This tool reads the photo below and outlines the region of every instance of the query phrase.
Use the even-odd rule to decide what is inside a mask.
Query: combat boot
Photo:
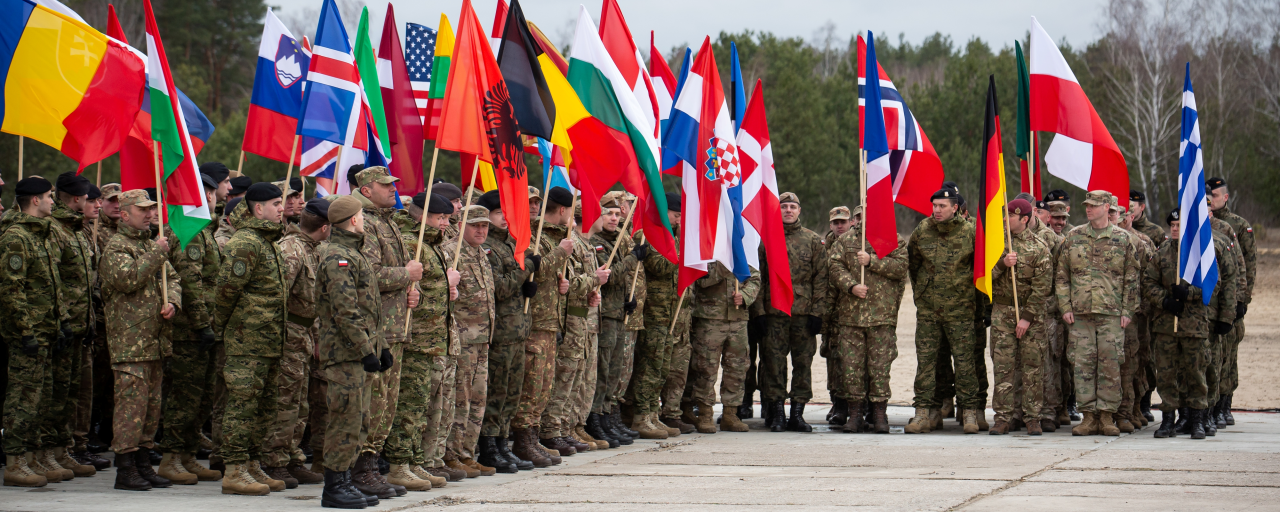
[[[562,456],[571,456],[577,453],[576,447],[572,446],[562,437],[551,437],[549,438],[537,438],[536,442],[548,449],[556,450]],[[517,449],[517,455],[522,455]]]
[[[933,428],[933,422],[930,416],[930,409],[923,407],[916,407],[915,411],[915,415],[904,428],[904,432],[910,434],[918,434],[931,432]]]
[[[1151,389],[1146,392],[1141,399],[1139,407],[1142,415],[1148,422],[1154,422],[1154,416],[1151,410],[1151,399],[1154,389]]]
[[[963,430],[965,434],[976,434],[979,432],[978,417],[977,411],[973,409],[962,409]]]
[[[591,437],[597,440],[605,442],[607,448],[616,448],[620,446],[622,442],[607,433],[600,422],[600,415],[596,413],[589,413],[584,428],[584,432]]]
[[[447,486],[447,479],[436,475],[432,474],[420,465],[410,465],[410,469],[419,479],[426,480],[431,483],[433,489],[443,488],[443,487]]]
[[[536,440],[533,443],[533,447],[536,452],[549,461],[552,466],[561,464],[562,459],[558,450],[551,449],[544,446],[536,441],[537,437],[535,433],[532,438]]]
[[[1057,408],[1057,413],[1055,421],[1059,426],[1070,426],[1072,421],[1067,411],[1064,407]]]
[[[247,473],[247,464],[227,464],[225,474],[222,480],[222,494],[230,494],[256,496],[262,496],[270,493],[270,489],[268,485],[259,482]]]
[[[871,422],[875,433],[885,434],[889,433],[889,427],[887,419],[887,402],[873,402],[872,407]]]
[[[1117,426],[1112,413],[1108,411],[1101,411],[1097,413],[1099,420],[1099,427],[1102,435],[1107,436],[1119,436],[1121,431]]]
[[[695,424],[697,431],[704,434],[715,434],[718,430],[714,420],[714,413],[712,404],[700,404]]]
[[[48,481],[43,475],[39,475],[29,467],[28,463],[31,453],[20,455],[6,455],[6,464],[4,472],[4,486],[33,487],[42,487],[47,485]]]
[[[363,494],[346,484],[345,479],[347,472],[338,472],[330,470],[325,470],[323,478],[324,487],[322,492],[321,501],[322,507],[329,508],[354,509],[365,509],[368,505]]]
[[[318,474],[309,470],[300,462],[295,461],[288,464],[285,469],[292,478],[302,485],[320,484],[324,481],[322,473]],[[187,471],[191,472],[189,466]],[[192,463],[195,462],[193,457]]]
[[[420,478],[410,470],[408,465],[404,464],[392,464],[389,472],[386,476],[389,483],[402,486],[411,491],[428,491],[432,489],[432,485],[429,481]]]
[[[533,463],[534,467],[539,468],[548,467],[559,461],[553,459],[546,454],[536,440],[536,435],[531,435],[531,429],[514,429],[512,433],[515,438],[514,446],[506,450],[505,439],[498,448],[501,450],[505,449],[504,454],[508,452],[519,459],[526,460]]]
[[[1235,421],[1232,412],[1233,393],[1227,395],[1226,399],[1224,415],[1226,420],[1226,425],[1230,426],[1235,425]]]
[[[90,465],[80,463],[69,455],[65,447],[60,447],[54,450],[55,461],[61,466],[66,469],[71,470],[75,477],[93,477],[96,473],[96,468]]]
[[[398,494],[396,490],[373,476],[378,473],[375,459],[376,455],[366,452],[360,454],[351,470],[351,484],[363,494],[376,496],[381,499],[389,499],[394,497]],[[259,475],[253,474],[250,468],[250,474],[261,482]],[[283,489],[283,482],[279,482],[281,489]],[[274,485],[271,490],[276,491]]]
[[[655,422],[666,426],[668,430],[675,429],[682,434],[690,434],[696,432],[696,428],[694,425],[684,422],[679,416],[670,418],[662,418],[661,420],[657,420],[657,413],[653,413]]]
[[[172,486],[172,482],[166,478],[160,476],[155,472],[151,462],[151,450],[147,448],[140,448],[132,454],[135,455],[135,465],[139,474],[151,483],[153,488],[167,488]]]
[[[812,427],[803,418],[806,401],[793,399],[791,405],[790,417],[787,423],[787,430],[798,432],[812,432]]]
[[[1177,435],[1175,424],[1174,413],[1171,411],[1162,411],[1161,423],[1154,434],[1154,438],[1167,438],[1176,437]]]
[[[842,428],[843,432],[848,433],[860,433],[864,428],[864,405],[862,401],[858,401],[850,405],[849,409],[846,413],[847,419]]]
[[[1072,397],[1067,408],[1068,417],[1073,421],[1081,421],[1082,417],[1077,408],[1076,398]]]
[[[68,481],[74,479],[75,475],[72,471],[61,466],[57,461],[52,450],[43,450],[35,453],[40,465],[48,472],[57,472],[59,475],[59,481]]]
[[[41,463],[43,451],[36,451],[34,452],[29,452],[29,456],[27,460],[28,467],[34,472],[45,477],[48,483],[60,483],[62,480],[62,472],[59,470],[50,470],[44,467]]]
[[[1207,436],[1204,428],[1204,422],[1200,419],[1205,410],[1195,409],[1188,409],[1189,413],[1188,423],[1191,439],[1200,440],[1204,439]]]
[[[601,450],[610,448],[608,442],[598,440],[586,433],[584,425],[578,425],[573,428],[569,437],[590,446],[589,450]]]
[[[989,429],[989,435],[1004,435],[1008,434],[1011,428],[1011,425],[1009,421],[1002,419],[997,419],[994,425]]]
[[[1127,412],[1118,412],[1112,415],[1119,432],[1124,433],[1130,433],[1134,432],[1135,428],[1134,424],[1130,420]]]
[[[1056,432],[1058,425],[1054,420],[1045,418],[1038,420],[1039,430],[1046,432]],[[1029,433],[1031,427],[1028,425]]]
[[[1225,414],[1226,408],[1226,395],[1221,395],[1213,410],[1214,412],[1213,419],[1217,429],[1222,429],[1227,426]]]
[[[180,464],[180,460],[177,454],[171,452],[164,454],[158,471],[158,475],[165,478],[178,485],[195,485],[199,479],[197,475],[186,471],[184,467]]]
[[[737,417],[736,407],[725,407],[720,425],[723,430],[734,432],[747,432],[751,429]],[[799,411],[803,412],[803,406],[801,406]]]
[[[255,460],[247,463],[243,465],[243,471],[257,482],[267,485],[272,492],[277,492],[284,491],[288,485],[284,481],[274,478],[265,472],[262,467],[260,462]]]
[[[848,418],[850,409],[850,405],[847,400],[833,396],[832,401],[832,406],[826,415],[826,419],[830,425],[844,425],[848,422]]]
[[[766,423],[770,428],[770,432],[782,432],[786,431],[787,423],[787,418],[785,412],[785,406],[783,401],[774,401],[769,403],[769,408],[767,416]]]
[[[621,425],[619,418],[615,413],[609,413],[600,415],[601,426],[622,445],[631,445],[638,436],[638,431],[635,436],[630,434],[630,430]]]
[[[936,408],[929,410],[929,417],[932,421],[932,429],[939,431],[943,430],[944,426],[943,410]],[[963,418],[957,417],[958,421]]]
[[[140,475],[136,468],[136,460],[131,453],[126,454],[117,454],[117,468],[114,488],[121,490],[143,491],[152,489],[151,483]]]
[[[494,436],[494,442],[495,448],[504,459],[516,465],[517,469],[522,471],[533,470],[536,466],[531,460],[523,459],[517,456],[511,451],[506,438],[499,436]]]
[[[633,440],[640,437],[637,431],[630,429],[627,425],[631,423],[630,421],[624,422],[622,418],[619,405],[614,404],[612,414],[608,415],[611,417],[611,424],[618,430]]]
[[[479,439],[477,452],[478,458],[477,463],[483,466],[493,467],[496,473],[517,473],[519,470],[515,462],[507,460],[499,451],[495,442],[495,438],[488,436],[481,436]],[[387,481],[392,481],[389,477]]]
[[[197,475],[198,481],[218,481],[223,477],[222,472],[206,468],[199,463],[193,454],[181,454],[179,461],[187,472]]]
[[[473,469],[479,471],[481,476],[491,476],[495,475],[497,471],[495,467],[483,465],[479,463],[473,458],[460,458],[459,462],[463,465]]]
[[[741,419],[750,419],[754,417],[754,408],[752,402],[747,402],[737,407],[737,416]]]
[[[1177,420],[1175,423],[1175,430],[1178,434],[1189,435],[1191,432],[1190,418],[1191,416],[1189,408],[1183,407],[1177,408]]]
[[[654,420],[656,413],[649,413],[640,417],[640,421],[637,426],[641,439],[651,439],[660,440],[669,438],[669,432],[666,425],[658,425]]]
[[[975,410],[977,419],[977,423],[980,431],[988,431],[990,426],[986,418],[985,411],[985,407]],[[1021,420],[1018,421],[1021,423]]]
[[[696,430],[692,425],[688,425],[688,432],[685,432],[684,429],[678,426],[668,425],[659,419],[657,411],[650,414],[652,425],[659,428],[664,428],[667,432],[669,438],[674,438],[686,433],[691,433]]]
[[[1098,432],[1098,425],[1095,417],[1095,413],[1091,412],[1085,412],[1081,423],[1072,429],[1072,436],[1083,436],[1096,435]]]
[[[1201,409],[1198,415],[1203,425],[1203,428],[1207,436],[1211,437],[1216,436],[1217,429],[1216,424],[1212,418],[1212,409]]]
[[[476,478],[481,475],[481,471],[461,463],[458,459],[447,457],[445,459],[445,465],[453,470],[465,472],[467,478]]]
[[[943,402],[941,410],[944,418],[961,418],[957,414],[954,401],[954,398],[946,398]]]
[[[443,477],[448,481],[453,482],[461,481],[466,479],[466,473],[462,471],[458,471],[443,465],[439,467],[427,468],[428,471]]]
[[[105,470],[111,466],[111,461],[101,457],[94,453],[86,450],[72,454],[72,457],[83,464],[91,465],[98,471]]]
[[[691,402],[683,402],[681,405],[681,413],[680,417],[681,421],[692,425],[696,425],[698,416],[695,410],[695,405]]]
[[[1040,420],[1033,420],[1026,423],[1027,433],[1030,436],[1038,436],[1042,435],[1042,428]]]

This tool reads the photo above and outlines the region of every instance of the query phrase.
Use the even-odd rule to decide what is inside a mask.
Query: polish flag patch
[[[339,260],[337,265],[341,268],[342,267],[346,267],[350,266],[348,260]]]

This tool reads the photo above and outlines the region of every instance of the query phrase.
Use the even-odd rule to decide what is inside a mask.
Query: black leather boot
[[[1224,415],[1226,419],[1226,426],[1235,425],[1235,421],[1231,411],[1232,407],[1233,397],[1233,393],[1226,395],[1226,399]]]
[[[639,437],[639,432],[631,429],[622,420],[620,409],[619,405],[614,405],[612,414],[610,415],[612,419],[612,424],[620,431],[634,440]]]
[[[775,401],[768,404],[769,410],[768,423],[771,432],[782,432],[786,431],[786,416],[783,401]]]
[[[1151,399],[1154,389],[1147,391],[1142,398],[1140,404],[1140,410],[1143,417],[1149,422],[1154,422],[1154,416],[1151,410]]]
[[[1074,397],[1072,397],[1068,406],[1068,416],[1071,421],[1081,421],[1082,417],[1078,411],[1076,401]]]
[[[1177,419],[1175,423],[1175,430],[1178,434],[1187,435],[1191,434],[1191,412],[1190,408],[1183,407],[1177,408]]]
[[[802,400],[793,400],[791,404],[791,413],[790,418],[787,423],[787,430],[799,432],[812,432],[812,427],[804,420],[803,416],[806,402]]]
[[[134,461],[138,474],[143,478],[150,482],[153,488],[165,488],[173,486],[171,481],[156,474],[151,463],[151,450],[149,449],[140,447],[134,454],[135,456]]]
[[[1206,435],[1202,418],[1205,410],[1189,409],[1188,425],[1190,430],[1190,435],[1191,439],[1204,439]]]
[[[847,400],[833,396],[832,401],[832,408],[828,413],[826,419],[830,425],[843,425],[847,423],[849,412],[849,404]]]
[[[593,438],[599,440],[606,441],[610,449],[619,447],[621,443],[604,429],[600,422],[600,415],[596,413],[589,413],[585,428],[586,432]]]
[[[634,438],[622,429],[617,417],[616,418],[612,413],[599,415],[602,427],[622,445],[630,445],[634,443]]]
[[[754,410],[752,402],[747,402],[737,407],[737,412],[739,419],[749,419],[754,417]]]
[[[1212,437],[1216,435],[1217,430],[1216,423],[1213,418],[1213,409],[1211,408],[1199,410],[1198,417],[1203,425],[1203,429],[1205,432],[1206,436]]]
[[[1224,429],[1227,425],[1226,421],[1227,399],[1227,395],[1221,395],[1213,410],[1213,420],[1217,429]]]
[[[130,454],[118,454],[116,459],[117,471],[114,488],[122,490],[141,491],[150,490],[152,487],[151,483],[140,475],[137,470],[135,464],[136,457]]]
[[[515,464],[518,470],[525,471],[534,469],[537,466],[531,461],[522,459],[514,454],[510,449],[507,439],[495,436],[494,441],[495,447],[504,459]]]
[[[516,473],[519,469],[516,463],[505,458],[497,447],[498,439],[488,436],[480,436],[479,442],[477,462],[482,465],[492,467],[499,473]],[[530,469],[533,467],[530,463]]]
[[[1160,425],[1154,434],[1154,438],[1171,438],[1177,436],[1175,419],[1174,418],[1174,411],[1164,411],[1162,414],[1161,424]]]
[[[324,487],[322,493],[322,507],[331,508],[354,509],[364,509],[368,506],[363,494],[351,487],[345,485],[344,477],[347,472],[338,472],[326,469],[324,475]]]

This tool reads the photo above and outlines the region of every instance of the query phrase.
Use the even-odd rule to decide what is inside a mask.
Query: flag
[[[415,102],[420,114],[420,123],[424,128],[424,137],[429,120],[430,110],[428,106],[431,84],[437,34],[435,29],[414,23],[406,23],[405,51],[404,55],[411,85],[414,94]]]
[[[160,164],[162,171],[163,190],[162,199],[168,215],[168,223],[183,248],[201,230],[212,220],[195,158],[195,152],[189,136],[151,5],[150,0],[144,0],[148,63],[148,83],[151,102],[151,132],[153,141],[160,144]]]
[[[674,113],[674,98],[679,97],[689,73],[690,67],[693,60],[693,53],[691,48],[686,48],[685,56],[681,65],[679,76],[675,83],[672,106],[667,112],[661,128],[661,140],[665,141],[668,133],[672,125],[670,121],[671,117]],[[683,162],[679,157],[665,148],[665,142],[663,142],[662,159],[661,166],[664,174],[681,177],[686,166],[692,168],[687,162]]]
[[[437,147],[470,154],[493,165],[502,208],[507,218],[511,236],[516,240],[515,256],[523,269],[524,253],[529,244],[530,232],[528,201],[528,179],[523,159],[524,150],[509,94],[500,69],[469,0],[463,0],[452,70],[444,98]]]
[[[876,58],[874,38],[872,32],[868,31],[865,51],[859,51],[861,91],[860,100],[860,146],[865,151],[866,193],[863,222],[866,240],[871,244],[879,259],[889,255],[897,246],[896,218],[893,205],[892,154],[889,147],[887,118],[898,121],[903,118],[893,118],[885,115],[884,100],[884,83],[880,78],[880,67]],[[896,95],[896,89],[888,101],[896,101],[901,105],[901,97]],[[900,126],[896,136],[908,130],[909,126]],[[906,115],[908,125],[915,125],[913,117]],[[904,105],[899,111],[909,114]],[[861,78],[863,71],[866,79]]]
[[[974,283],[977,289],[992,298],[992,271],[1005,249],[1005,221],[1006,189],[1004,173],[1004,159],[998,113],[998,105],[993,74],[989,79],[981,154],[980,168],[982,172],[979,182],[979,206],[974,210],[976,227],[974,253]]]
[[[758,253],[760,241],[759,233],[753,232],[749,237],[743,220],[744,186],[730,186],[726,190],[732,215],[731,220],[730,245],[734,264],[733,271],[738,280],[744,282],[749,278],[751,267],[759,268]],[[733,125],[734,144],[736,145],[742,119],[745,113],[746,102],[742,76],[735,43],[731,42],[731,55],[730,92],[726,99],[729,101],[729,111]],[[737,165],[741,170],[741,159],[736,155]],[[739,183],[744,183],[745,173],[741,173]],[[748,261],[754,261],[753,265]]]
[[[709,37],[704,41],[675,100],[669,128],[663,139],[663,151],[679,157],[686,165],[682,174],[683,196],[681,231],[681,260],[677,288],[681,294],[694,280],[706,274],[708,262],[718,261],[731,271],[735,271],[734,250],[731,239],[734,213],[730,205],[728,189],[741,186],[740,168],[733,128]]]
[[[511,98],[511,103],[520,131],[526,135],[547,139],[551,137],[555,114],[555,106],[538,61],[538,56],[544,52],[534,42],[518,0],[512,0],[510,8],[506,10],[507,17],[505,27],[500,36],[500,48],[497,55],[497,60]],[[505,7],[505,2],[499,0],[500,8]]]
[[[1015,150],[1020,161],[1020,192],[1028,193],[1034,198],[1043,197],[1039,160],[1039,151],[1038,144],[1030,127],[1030,79],[1020,42],[1015,41],[1016,58],[1018,69],[1018,97],[1017,106],[1018,110],[1017,127],[1015,138]]]
[[[1049,172],[1069,183],[1086,190],[1105,190],[1116,196],[1121,206],[1128,206],[1129,178],[1124,158],[1066,61],[1043,27],[1032,17],[1029,66],[1030,71],[1030,130],[1057,133],[1044,156]]]
[[[304,175],[316,176],[318,189],[328,194],[348,194],[351,186],[346,179],[346,168],[351,165],[367,163],[370,146],[369,123],[361,76],[352,53],[352,46],[334,0],[325,0],[322,7],[306,80],[298,132],[302,137]]]
[[[0,0],[0,12],[4,13],[0,27],[0,125],[2,131],[35,139],[56,149],[77,162],[77,171],[120,150],[146,94],[145,58],[122,42],[113,40],[88,25],[76,14],[60,4],[52,6],[27,0]]]
[[[877,62],[876,71],[879,75],[881,104],[889,151],[889,164],[893,201],[925,215],[932,214],[931,195],[941,188],[944,177],[944,170],[939,157],[918,121],[885,71]],[[860,34],[857,39],[858,59],[859,116],[864,115],[865,108],[867,67],[866,62],[867,49],[865,41]],[[863,125],[859,122],[859,141],[863,139]]]
[[[464,187],[468,186],[474,183],[477,188],[485,192],[498,188],[497,179],[492,164],[482,161],[476,164],[476,156],[468,153],[460,153],[460,180]],[[479,175],[475,177],[473,183],[472,169],[476,169]]]
[[[729,111],[734,124],[735,133],[740,129],[745,112],[746,105],[746,100],[744,86],[742,82],[741,70],[736,43],[731,41],[730,46],[730,59],[731,63],[730,84],[730,94],[727,98],[729,102]]]
[[[355,62],[359,73],[359,86],[361,93],[360,129],[371,139],[368,144],[369,157],[366,158],[366,165],[386,165],[393,161],[390,149],[390,138],[387,131],[386,112],[383,102],[376,55],[373,50],[369,33],[369,20],[367,5],[362,9],[354,49]]]
[[[302,103],[303,85],[309,65],[309,57],[303,50],[301,45],[272,11],[268,10],[258,51],[253,88],[242,144],[243,151],[281,162],[302,163],[299,154],[289,154],[295,150],[294,143]]]
[[[1180,222],[1179,245],[1179,278],[1201,289],[1204,304],[1208,305],[1212,298],[1219,277],[1206,194],[1205,179],[1197,108],[1190,75],[1189,63],[1187,63],[1182,98],[1179,173],[1179,204]]]
[[[538,138],[538,148],[542,158],[544,178],[543,190],[545,196],[545,191],[555,187],[561,187],[576,195],[580,191],[572,184],[577,181],[576,176],[571,176],[570,171],[562,165],[556,165],[555,158],[556,147],[547,140]]]
[[[434,56],[431,68],[431,84],[428,97],[429,118],[424,122],[427,140],[437,140],[441,114],[450,74],[455,37],[452,28],[446,15],[442,13],[435,39]]]
[[[746,221],[747,239],[755,238],[755,245],[764,244],[771,294],[771,304],[774,308],[789,314],[794,300],[793,286],[785,235],[780,212],[779,194],[763,97],[763,82],[758,79],[749,103],[745,108],[741,126],[737,133],[737,139],[743,176],[743,193],[745,204],[741,214]],[[746,253],[749,263],[759,268],[758,251],[748,249]]]
[[[650,60],[649,71],[653,85],[655,102],[657,106],[657,113],[659,137],[667,124],[675,95],[677,82],[675,77],[661,53],[656,47],[653,30],[651,33]]]
[[[652,139],[652,153],[657,159],[657,105],[650,76],[616,0],[605,0],[602,6],[599,31],[599,37],[618,70],[621,78],[640,107],[634,110],[625,110],[624,114],[629,118],[629,122],[637,126],[645,126],[650,128],[649,138]]]
[[[505,0],[497,0],[494,21],[492,26],[490,39],[493,51],[495,55],[499,53],[504,31],[508,17],[509,7]],[[521,17],[523,20],[523,13]]]
[[[423,175],[423,164],[424,132],[395,20],[393,5],[388,3],[378,55],[377,64],[391,157],[388,171],[401,180],[396,185],[400,194],[412,196],[425,190],[425,179]]]

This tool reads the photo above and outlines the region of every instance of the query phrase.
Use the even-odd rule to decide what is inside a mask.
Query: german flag
[[[1001,133],[999,123],[997,99],[993,74],[989,79],[981,156],[981,176],[979,182],[979,195],[981,207],[977,209],[974,263],[974,283],[977,289],[992,297],[992,270],[1005,249],[1005,219],[1006,191]]]

